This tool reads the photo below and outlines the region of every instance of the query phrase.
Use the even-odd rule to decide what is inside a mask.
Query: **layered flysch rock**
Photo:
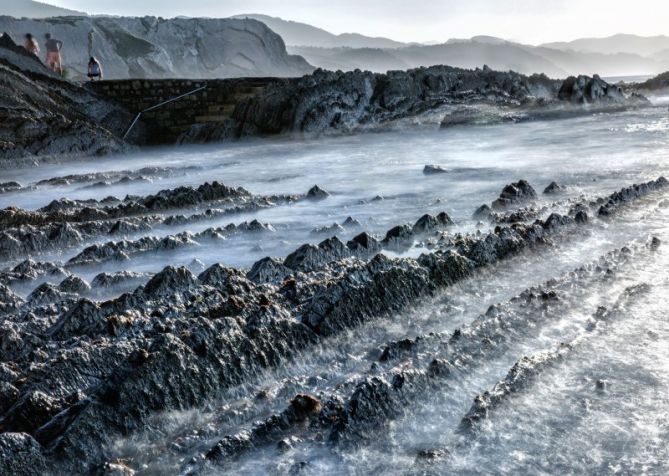
[[[101,61],[106,78],[215,78],[269,76],[300,76],[314,70],[302,57],[287,55],[283,39],[261,22],[249,19],[191,19],[181,18],[167,19],[151,17],[64,17],[41,19],[17,19],[3,15],[0,19],[0,29],[17,39],[30,32],[41,42],[47,32],[64,42],[63,61],[71,77],[85,77],[90,52]],[[92,51],[89,52],[89,35],[92,35]]]
[[[111,454],[115,440],[149,427],[152,417],[162,412],[200,407],[214,401],[225,389],[252,381],[268,370],[302,356],[331,338],[413,306],[436,291],[471,277],[476,270],[564,238],[576,236],[590,222],[574,218],[580,213],[593,213],[593,220],[611,219],[639,199],[667,189],[667,180],[661,178],[593,200],[581,198],[566,215],[554,213],[532,223],[499,227],[487,234],[450,236],[441,234],[435,249],[416,258],[393,259],[377,252],[382,248],[422,235],[438,233],[452,223],[447,214],[425,215],[414,224],[393,227],[381,242],[364,233],[345,244],[336,238],[301,247],[281,261],[267,257],[246,271],[215,264],[197,275],[188,268],[169,266],[132,290],[107,301],[92,301],[88,284],[55,265],[27,261],[0,275],[0,299],[4,304],[0,312],[0,453],[20,475],[47,466],[57,473],[86,473],[118,464]],[[292,395],[287,409],[264,416],[250,431],[239,430],[215,443],[205,436],[202,459],[194,464],[225,464],[234,455],[279,440],[280,448],[297,444],[296,428],[308,436],[316,424],[327,437],[320,442],[337,446],[372,434],[370,430],[402,413],[402,407],[453,372],[454,363],[436,359],[425,369],[407,368],[342,386],[342,396],[318,399],[305,394]],[[499,319],[499,329],[484,319],[451,339],[453,362],[463,364],[478,358],[475,349],[489,349],[481,343],[503,343],[518,334],[511,327],[532,330],[525,319]],[[39,284],[24,300],[8,288],[14,280],[28,281],[46,273],[58,276],[58,284]],[[92,281],[97,286],[111,286],[143,277],[133,274],[113,276],[101,275]],[[532,298],[541,307],[561,298],[550,290]],[[164,193],[136,200],[148,205],[156,197],[168,198],[172,194]],[[543,319],[543,312],[531,312],[534,320]],[[242,193],[236,189],[219,187],[215,190]],[[211,198],[206,187],[197,192]],[[596,212],[602,206],[608,213]]]

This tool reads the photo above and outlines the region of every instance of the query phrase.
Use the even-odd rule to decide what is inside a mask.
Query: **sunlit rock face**
[[[18,19],[2,16],[0,20],[0,30],[9,33],[18,43],[28,31],[41,43],[46,32],[65,43],[62,53],[63,63],[71,77],[86,77],[89,54],[89,35],[92,34],[92,54],[102,63],[106,79],[138,78],[218,78],[256,76],[300,76],[314,70],[302,57],[287,55],[283,39],[259,21],[242,19],[166,19],[151,17],[68,17],[45,19]]]

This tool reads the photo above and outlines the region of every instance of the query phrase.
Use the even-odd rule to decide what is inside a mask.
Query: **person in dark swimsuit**
[[[94,57],[90,57],[88,65],[88,76],[91,81],[99,80],[103,80],[103,74],[101,66],[98,60]]]

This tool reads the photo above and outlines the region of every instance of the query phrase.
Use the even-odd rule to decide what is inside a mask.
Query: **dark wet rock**
[[[382,247],[380,242],[375,238],[367,233],[363,232],[355,236],[354,238],[347,242],[346,246],[357,256],[365,257],[373,255],[381,251]]]
[[[340,225],[346,229],[352,229],[359,228],[363,225],[357,220],[349,216],[349,217],[345,218],[347,219]]]
[[[7,314],[12,312],[16,312],[21,306],[24,302],[22,298],[5,285],[0,284],[0,314]]]
[[[185,267],[177,267],[168,266],[164,270],[157,274],[148,281],[144,287],[143,292],[155,298],[162,295],[173,294],[177,291],[181,291],[188,290],[196,286],[197,282],[197,278]]]
[[[402,248],[411,245],[415,238],[413,227],[407,224],[403,225],[399,225],[388,230],[382,242],[384,246],[391,248]]]
[[[440,166],[436,165],[426,165],[423,170],[423,174],[427,175],[444,174],[449,172],[445,169]]]
[[[0,416],[4,414],[8,410],[17,402],[21,394],[19,390],[13,385],[7,382],[0,380]]]
[[[291,436],[280,440],[277,444],[277,449],[282,452],[286,452],[289,451],[303,441],[295,436]]]
[[[573,348],[568,345],[561,345],[558,350],[539,354],[529,357],[524,357],[513,366],[504,379],[496,384],[493,389],[477,396],[474,401],[473,405],[461,421],[461,428],[465,430],[476,429],[482,421],[489,417],[489,413],[493,411],[512,395],[521,391],[534,382],[543,371],[564,359]]]
[[[27,298],[27,302],[33,305],[38,305],[52,303],[66,300],[72,297],[72,295],[66,292],[61,291],[59,287],[49,283],[43,283],[33,290]]]
[[[16,476],[30,476],[38,474],[46,474],[48,466],[40,445],[28,433],[6,432],[0,434],[0,474]]]
[[[326,198],[330,195],[329,193],[322,189],[317,185],[314,185],[307,193],[306,198],[312,200],[322,200]]]
[[[231,277],[235,276],[240,277],[244,275],[239,270],[232,268],[225,267],[220,264],[214,264],[202,272],[198,277],[199,281],[204,284],[216,287],[222,287],[226,285]]]
[[[87,292],[91,289],[90,285],[85,281],[79,277],[74,275],[72,275],[61,281],[58,287],[60,291],[68,293],[81,294]]]
[[[555,195],[564,192],[566,189],[566,187],[558,184],[557,182],[553,181],[544,189],[543,194],[546,195]]]
[[[350,252],[344,243],[336,237],[332,237],[323,241],[316,246],[309,244],[303,245],[294,252],[288,255],[284,261],[284,265],[293,270],[307,271],[312,270],[328,262],[338,260],[350,256]]]
[[[11,275],[18,281],[25,281],[34,280],[43,277],[48,277],[55,278],[59,277],[63,278],[69,275],[62,267],[57,264],[53,263],[36,262],[30,259],[28,259],[23,261],[10,270]]]
[[[493,212],[490,218],[494,223],[502,224],[503,223],[509,224],[530,222],[539,218],[543,210],[532,207],[525,207],[514,211],[505,213],[495,213]]]
[[[420,341],[420,336],[416,339],[403,339],[390,343],[382,348],[379,360],[381,362],[386,362],[397,359],[401,355],[406,355],[412,353],[417,347]]]
[[[472,217],[475,219],[484,219],[486,220],[490,218],[492,213],[492,209],[486,204],[485,204],[483,205],[482,205],[474,212]]]
[[[247,277],[266,276],[256,282],[220,265],[206,270],[197,278],[185,268],[169,267],[131,292],[98,303],[88,299],[69,301],[64,307],[48,306],[0,318],[0,381],[10,384],[0,389],[15,400],[1,425],[4,431],[31,431],[48,452],[49,464],[59,474],[87,473],[109,460],[109,451],[121,437],[133,438],[163,413],[206,406],[228,389],[241,389],[271,369],[290,363],[324,342],[323,337],[334,336],[424,302],[440,289],[470,276],[475,269],[519,254],[534,246],[574,235],[573,218],[557,215],[534,223],[499,227],[487,234],[451,236],[417,259],[392,259],[382,254],[369,257],[360,250],[374,248],[374,239],[368,235],[346,245],[335,239],[293,256],[296,271],[277,261],[265,260],[265,269],[252,270]],[[277,413],[264,413],[272,402],[249,403],[264,409],[261,421],[224,439],[211,451],[215,461],[239,454],[247,448],[269,444],[271,448],[284,439],[323,436],[333,443],[374,437],[387,421],[402,414],[410,404],[478,365],[489,361],[540,330],[542,319],[559,318],[571,281],[566,280],[530,291],[502,305],[496,305],[451,336],[421,337],[449,353],[420,356],[423,367],[391,367],[392,358],[364,376],[364,381],[343,382],[334,395],[318,395],[320,411],[309,397]],[[605,275],[615,276],[617,263],[630,259],[638,249],[650,252],[643,244],[575,272],[584,287]],[[14,280],[23,272],[39,276],[60,267],[27,261],[3,274],[1,279]],[[655,187],[645,184],[616,196],[610,216]],[[289,382],[291,395],[318,382]],[[602,321],[613,315],[605,312]]]
[[[662,242],[661,241],[658,237],[654,236],[653,236],[649,245],[651,250],[655,251],[659,249],[661,245]]]
[[[618,86],[608,84],[597,75],[590,77],[581,75],[577,77],[571,76],[564,81],[558,92],[558,99],[569,102],[581,104],[588,103],[623,103],[626,98]]]
[[[525,245],[523,238],[516,230],[509,228],[503,228],[497,233],[493,233],[489,234],[482,239],[474,243],[466,255],[470,259],[480,266],[481,265],[492,263],[504,257],[512,254],[523,248]]]
[[[520,181],[507,185],[502,191],[499,198],[492,203],[492,209],[500,210],[512,206],[526,202],[537,198],[537,193],[528,182],[524,180],[520,180]]]
[[[288,450],[298,440],[293,437],[281,438],[285,433],[297,424],[316,417],[321,409],[321,403],[317,398],[304,394],[299,394],[292,399],[287,409],[280,413],[271,416],[263,421],[259,422],[249,431],[243,431],[236,435],[228,436],[218,442],[206,455],[207,459],[216,462],[221,462],[237,456],[250,448],[268,444],[272,441],[279,440],[279,449]],[[283,446],[281,442],[287,442]]]
[[[147,236],[135,241],[126,240],[116,241],[112,241],[102,244],[96,244],[88,247],[67,262],[68,266],[78,266],[96,264],[106,261],[123,261],[128,259],[130,255],[146,252],[165,250],[172,250],[183,247],[197,245],[196,237],[186,231],[177,235],[169,235],[162,238],[151,236]],[[206,231],[200,234],[199,237],[206,236]]]
[[[19,432],[33,433],[41,426],[47,422],[60,411],[61,405],[59,401],[40,391],[33,391],[25,394],[5,413],[4,417],[0,422],[0,426],[12,429]]]
[[[428,214],[424,215],[414,224],[413,228],[413,232],[418,234],[425,233],[440,229],[448,226],[454,224],[446,212],[440,212],[436,217]]]
[[[416,458],[417,462],[432,462],[438,460],[442,460],[450,456],[450,452],[446,449],[440,448],[435,449],[427,449],[421,450],[417,453]]]
[[[76,223],[100,220],[113,220],[148,214],[152,212],[163,212],[171,209],[188,208],[206,203],[217,202],[227,204],[248,204],[252,197],[250,193],[242,188],[233,188],[215,181],[211,183],[205,183],[197,187],[178,187],[174,189],[163,190],[155,194],[142,197],[134,196],[128,196],[122,201],[113,200],[110,204],[107,200],[99,201],[92,200],[76,201],[65,199],[54,201],[46,207],[35,212],[12,208],[0,209],[0,227],[5,227],[25,225],[45,225],[57,223]],[[295,197],[278,197],[278,198],[294,200]]]
[[[572,95],[566,93],[577,88],[564,86],[562,81],[550,79],[544,75],[525,76],[514,72],[498,72],[487,68],[471,70],[444,66],[434,66],[404,71],[391,71],[381,74],[358,70],[345,72],[317,69],[313,74],[269,85],[264,92],[242,102],[235,110],[230,124],[214,127],[218,132],[209,131],[212,136],[220,139],[240,136],[277,134],[291,132],[349,131],[374,128],[379,125],[428,112],[456,103],[485,103],[504,107],[504,112],[500,116],[513,116],[513,110],[530,107],[542,111],[548,106],[561,107],[565,101],[572,101]],[[603,104],[628,105],[625,95],[619,98],[614,93],[615,87],[597,83],[599,88],[605,88],[607,92],[604,96],[593,94],[588,95]],[[557,95],[562,85],[564,91],[561,97]]]
[[[582,225],[587,223],[588,221],[588,216],[586,212],[584,211],[579,211],[575,214],[574,219],[576,223]]]
[[[0,193],[1,193],[20,190],[22,187],[19,183],[14,181],[12,181],[8,182],[0,183]]]
[[[151,276],[145,273],[140,273],[128,271],[122,271],[114,273],[100,273],[94,277],[94,278],[91,282],[91,289],[108,288],[113,288],[119,286],[136,286],[140,281],[146,281],[146,279]]]
[[[376,314],[383,308],[389,306],[394,309],[402,308],[403,304],[430,292],[434,285],[430,283],[427,271],[412,261],[393,261],[383,255],[379,254],[362,267],[352,269],[337,283],[316,293],[304,310],[302,321],[322,335],[334,334],[339,329],[352,327]]]
[[[418,258],[418,262],[428,270],[430,278],[434,283],[440,286],[446,286],[464,278],[470,274],[474,267],[474,263],[469,259],[452,250],[447,250],[428,254],[423,254]]]
[[[665,188],[669,183],[664,177],[657,178],[657,180],[631,186],[623,189],[610,195],[599,208],[598,212],[598,216],[602,218],[608,217],[614,214],[619,206],[623,206],[630,201],[636,198],[642,197],[654,191]]]
[[[544,229],[552,232],[560,228],[573,224],[575,220],[565,215],[561,215],[556,213],[552,213],[543,223],[542,225]]]
[[[256,262],[247,274],[248,279],[254,282],[259,283],[282,282],[287,277],[291,275],[294,271],[286,266],[285,266],[283,262],[274,258],[266,257]]]

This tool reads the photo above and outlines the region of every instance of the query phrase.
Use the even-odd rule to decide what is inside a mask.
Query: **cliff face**
[[[0,30],[9,33],[18,43],[28,31],[41,41],[47,32],[64,42],[63,63],[73,77],[85,76],[89,54],[89,36],[92,31],[92,53],[102,62],[106,78],[112,79],[139,78],[214,78],[268,76],[290,77],[303,75],[314,70],[302,57],[288,55],[283,40],[263,23],[249,19],[166,19],[151,17],[136,18],[88,17],[64,17],[35,20],[1,16],[0,21]]]
[[[30,159],[38,157],[65,155],[88,155],[118,152],[126,149],[126,144],[118,137],[132,118],[127,112],[83,88],[61,79],[50,72],[42,64],[5,36],[0,36],[0,168],[16,164],[16,159]]]

